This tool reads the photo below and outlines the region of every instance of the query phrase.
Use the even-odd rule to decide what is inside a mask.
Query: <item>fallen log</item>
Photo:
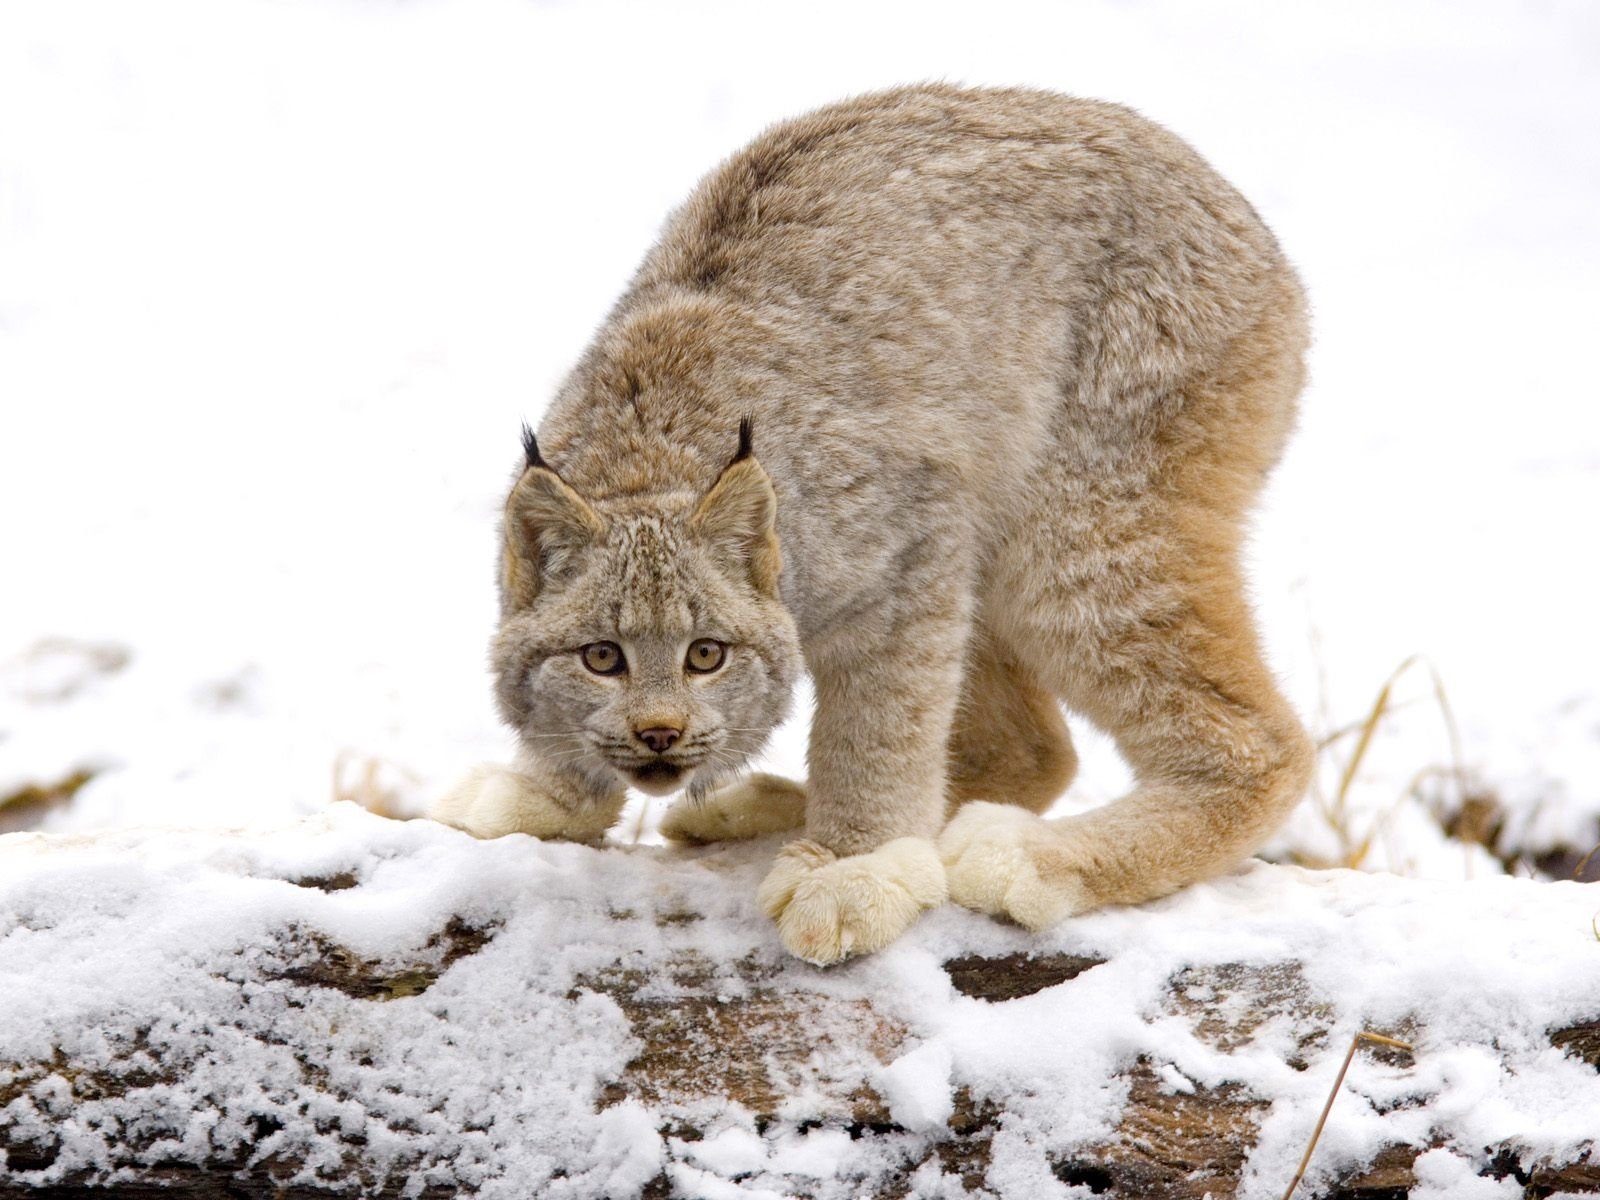
[[[1110,953],[1062,949],[963,913],[935,914],[902,951],[824,972],[783,957],[742,893],[764,857],[745,848],[680,855],[541,846],[525,838],[485,847],[440,830],[381,825],[348,815],[261,848],[215,834],[163,847],[152,887],[180,897],[206,863],[276,898],[245,936],[169,948],[178,1001],[205,993],[204,1012],[165,1013],[146,991],[100,1012],[100,1031],[29,1054],[0,1034],[0,1198],[161,1197],[541,1195],[696,1196],[733,1184],[752,1196],[1013,1195],[1028,1177],[1077,1187],[1067,1194],[1171,1200],[1278,1194],[1260,1172],[1264,1128],[1283,1097],[1225,1068],[1276,1053],[1287,1081],[1320,1074],[1349,1044],[1350,1015],[1309,981],[1300,960],[1175,963],[1120,1034],[1090,1127],[1024,1073],[968,1074],[963,1044],[991,1026],[1051,1029],[1050,1019],[1097,1014],[1117,981],[1151,976],[1135,944],[1099,930]],[[1432,1102],[1411,1055],[1368,1054],[1398,1136],[1354,1159],[1335,1145],[1302,1194],[1345,1200],[1389,1200],[1417,1185],[1419,1157],[1452,1144],[1448,1122],[1397,1119]],[[332,914],[377,910],[406,891],[382,886],[386,871],[490,859],[474,903],[418,903],[441,922],[409,935],[410,949],[374,954]],[[1513,1137],[1482,1149],[1473,1170],[1525,1198],[1600,1193],[1592,1140],[1574,1139],[1563,1155]],[[51,862],[10,891],[0,945],[51,936],[43,894],[86,853],[112,863],[139,839],[27,848]],[[519,1094],[516,1078],[599,1063],[566,1125]],[[1551,1059],[1600,1070],[1600,1022],[1587,1019],[1545,1033]],[[504,1035],[472,1040],[518,1005],[552,1026],[544,1052]],[[922,1019],[904,988],[910,976],[952,1016],[949,1030]],[[595,874],[613,900],[603,913],[572,914],[597,894]],[[330,839],[342,870],[299,870],[296,861],[324,862]],[[256,1075],[229,1074],[219,1056],[262,1063]],[[214,1090],[219,1078],[249,1093],[234,1103]],[[518,1137],[546,1143],[539,1155],[509,1149]],[[1405,1033],[1430,1053],[1422,1016]],[[435,1039],[407,1054],[416,1029]],[[564,921],[585,944],[559,941]],[[41,973],[36,988],[72,985]],[[458,1089],[482,1092],[457,1109]],[[254,1093],[258,1076],[284,1075]]]

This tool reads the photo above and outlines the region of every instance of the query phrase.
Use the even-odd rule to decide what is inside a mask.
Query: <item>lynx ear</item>
[[[751,451],[751,424],[748,418],[741,421],[739,450],[690,517],[690,531],[709,545],[730,565],[745,569],[753,586],[762,593],[775,598],[782,566],[776,529],[776,496],[768,476]]]
[[[527,466],[507,499],[505,511],[502,590],[503,604],[509,611],[531,605],[549,579],[560,575],[581,549],[604,534],[606,525],[597,513],[542,460],[532,431],[523,427]]]

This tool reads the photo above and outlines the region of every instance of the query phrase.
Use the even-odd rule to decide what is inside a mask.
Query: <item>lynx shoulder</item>
[[[687,792],[666,818],[668,835],[692,841],[794,830],[759,899],[793,953],[822,963],[883,946],[944,898],[1039,928],[1100,904],[1141,902],[1227,868],[1262,841],[1303,793],[1309,744],[1263,662],[1240,572],[1241,523],[1291,429],[1307,337],[1303,295],[1292,268],[1251,206],[1180,139],[1123,107],[1032,91],[921,86],[861,97],[775,127],[713,171],[676,214],[527,443],[505,510],[500,624],[492,649],[499,707],[523,746],[514,767],[477,770],[436,812],[473,833],[597,838],[617,815],[626,787]],[[1062,821],[1042,818],[1076,767],[1062,706],[1110,733],[1134,770],[1136,787],[1104,809]],[[785,713],[801,670],[811,673],[817,699],[805,785],[739,773]]]

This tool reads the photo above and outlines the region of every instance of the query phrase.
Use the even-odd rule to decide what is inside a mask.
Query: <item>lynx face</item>
[[[590,505],[542,462],[528,467],[508,499],[501,625],[492,653],[501,713],[540,759],[577,768],[605,790],[617,780],[657,795],[688,786],[697,791],[744,764],[786,714],[801,662],[794,622],[776,593],[778,565],[771,484],[753,457],[733,462],[703,500],[686,495]]]

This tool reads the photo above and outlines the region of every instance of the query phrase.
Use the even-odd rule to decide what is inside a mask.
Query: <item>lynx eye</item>
[[[689,670],[698,673],[711,673],[720,668],[725,660],[727,647],[724,643],[711,639],[698,639],[689,646],[684,666]]]
[[[609,676],[621,674],[626,668],[627,664],[621,648],[614,642],[596,642],[581,647],[579,653],[584,666],[593,673]]]

